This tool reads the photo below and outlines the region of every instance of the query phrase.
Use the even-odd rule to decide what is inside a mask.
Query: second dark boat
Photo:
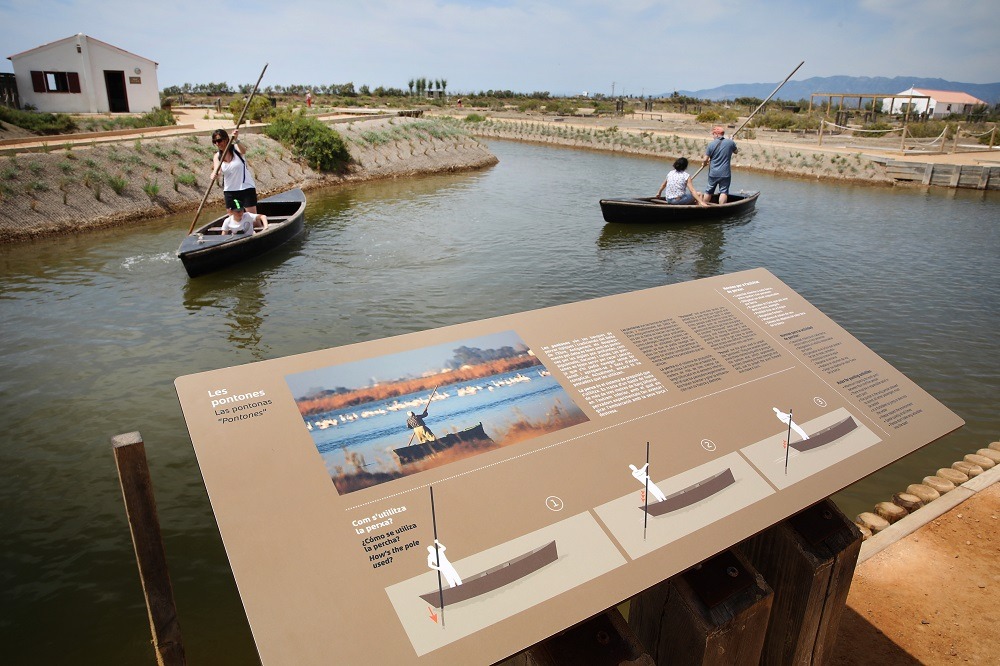
[[[700,206],[696,204],[666,204],[662,199],[648,198],[618,199],[601,199],[600,203],[604,220],[610,223],[663,223],[686,222],[726,217],[754,210],[760,192],[747,194],[729,194],[729,200],[724,204],[714,203],[708,206]],[[717,202],[719,196],[715,195],[712,202]]]

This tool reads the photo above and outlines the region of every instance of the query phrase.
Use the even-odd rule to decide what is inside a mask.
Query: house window
[[[61,93],[80,93],[81,91],[78,72],[64,72],[32,71],[31,75],[34,93],[46,93],[50,92]]]
[[[946,110],[950,112],[952,110],[952,106],[953,105],[949,104],[946,106]]]

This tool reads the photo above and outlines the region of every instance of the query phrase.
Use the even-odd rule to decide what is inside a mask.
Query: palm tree
[[[408,82],[409,93],[411,97],[412,96],[414,91],[415,81],[415,80],[411,78]]]
[[[441,89],[443,94],[447,95],[446,94],[447,80],[445,79],[441,79],[440,84]]]

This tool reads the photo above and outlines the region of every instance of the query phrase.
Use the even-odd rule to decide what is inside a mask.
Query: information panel
[[[393,663],[493,663],[627,598],[754,534],[961,426],[964,422],[763,268],[182,377],[175,386],[262,661],[266,664]]]

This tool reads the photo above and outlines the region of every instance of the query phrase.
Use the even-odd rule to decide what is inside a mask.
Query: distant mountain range
[[[808,100],[813,93],[852,93],[869,94],[898,93],[913,86],[925,89],[965,92],[992,105],[1000,102],[1000,83],[980,84],[955,82],[937,78],[903,77],[867,77],[834,76],[830,77],[814,77],[802,80],[790,80],[777,93],[776,98],[786,100]],[[766,98],[780,82],[776,81],[772,83],[730,84],[710,89],[691,91],[677,91],[681,94],[702,99],[719,100],[746,97]],[[667,97],[674,91],[670,91],[660,96]]]

